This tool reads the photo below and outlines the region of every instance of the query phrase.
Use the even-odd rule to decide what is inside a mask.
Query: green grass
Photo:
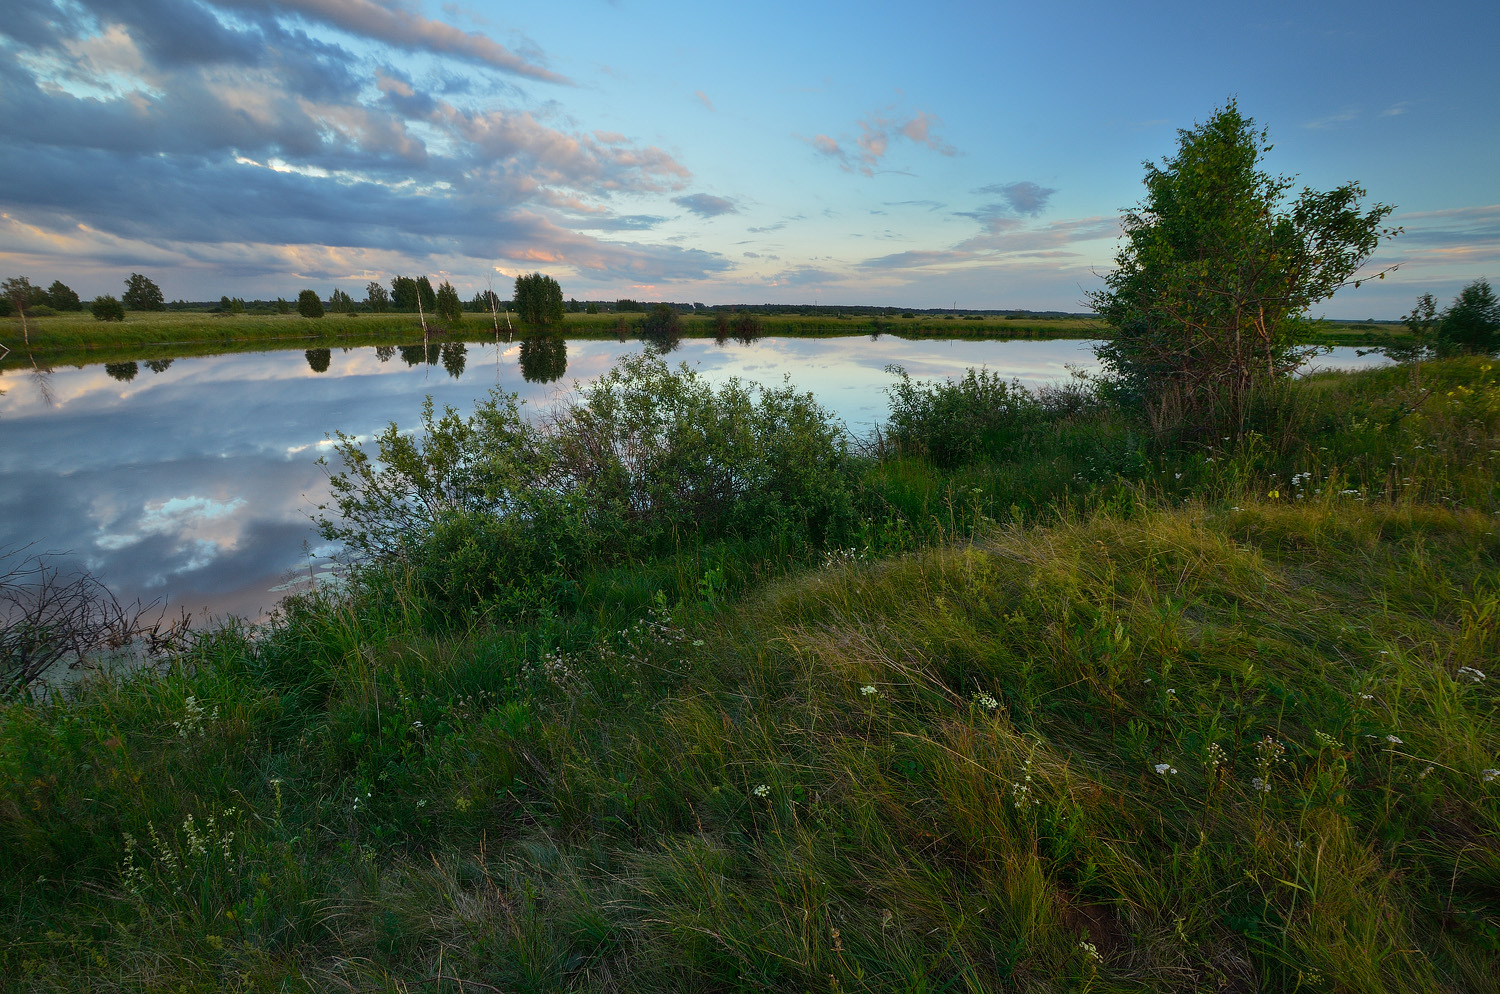
[[[993,435],[976,457],[943,469],[910,451],[861,464],[862,522],[821,551],[729,537],[605,567],[581,581],[577,609],[517,620],[486,610],[434,627],[416,594],[295,601],[269,626],[215,632],[163,672],[84,684],[69,698],[0,707],[0,986],[21,990],[786,991],[1491,991],[1500,945],[1500,776],[1498,656],[1500,390],[1487,363],[1463,361],[1311,378],[1261,401],[1254,430],[1236,442],[1171,444],[1115,409],[1088,403]]]

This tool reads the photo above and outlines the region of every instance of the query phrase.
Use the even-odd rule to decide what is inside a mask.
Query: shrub
[[[125,310],[122,302],[111,295],[106,294],[96,297],[91,304],[91,311],[96,321],[123,321],[125,316]]]
[[[891,441],[903,451],[926,456],[940,466],[950,467],[968,463],[983,454],[996,452],[1012,439],[1016,431],[1036,421],[1042,411],[1037,399],[1017,381],[1006,382],[999,375],[984,369],[969,369],[961,380],[932,383],[915,383],[903,368],[894,365],[886,368],[900,379],[887,391],[891,399],[891,413],[887,428]]]
[[[311,289],[304,289],[299,294],[297,302],[297,312],[305,318],[322,318],[324,314],[324,306],[316,291]]]

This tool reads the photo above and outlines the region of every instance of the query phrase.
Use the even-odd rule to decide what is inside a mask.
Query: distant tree
[[[426,351],[423,345],[404,345],[399,347],[400,356],[407,366],[414,366],[422,364],[426,359]]]
[[[429,314],[434,313],[436,309],[436,297],[435,292],[427,276],[423,275],[416,278],[416,285],[421,312]]]
[[[567,366],[567,342],[561,335],[541,334],[521,339],[519,350],[519,363],[524,381],[536,383],[548,383],[558,380],[565,374]]]
[[[1500,304],[1486,279],[1481,278],[1466,286],[1443,313],[1437,335],[1441,347],[1449,350],[1476,353],[1491,353],[1500,348]]]
[[[597,302],[591,301],[586,304],[585,311],[588,314],[599,314],[599,307]]]
[[[615,310],[618,312],[637,312],[641,310],[641,306],[637,301],[627,298],[623,298],[616,301]]]
[[[665,354],[674,350],[680,342],[681,330],[681,320],[675,309],[670,304],[658,303],[651,310],[638,324],[639,333],[659,354]]]
[[[331,293],[327,309],[333,313],[351,313],[354,309],[354,303],[350,295],[336,287]]]
[[[245,301],[241,298],[233,298],[226,296],[222,296],[219,305],[219,312],[225,314],[243,314],[246,310],[246,306]]]
[[[154,281],[139,273],[132,273],[125,282],[126,288],[122,296],[122,303],[128,310],[149,311],[166,310],[166,305],[162,291]]]
[[[463,315],[463,308],[462,303],[454,287],[449,282],[444,281],[437,290],[434,300],[434,310],[436,314],[449,324],[457,324],[461,322]]]
[[[564,320],[564,308],[562,292],[559,284],[554,278],[538,273],[519,276],[515,280],[514,304],[521,321],[528,324],[544,326],[559,324]]]
[[[418,308],[418,294],[417,281],[411,278],[398,275],[392,278],[391,300],[393,310],[404,313],[415,313]]]
[[[305,318],[322,318],[325,312],[323,304],[316,291],[311,289],[304,289],[299,294],[297,304],[297,312]]]
[[[138,366],[135,361],[128,362],[106,363],[104,368],[108,376],[118,381],[127,382],[133,380],[138,373]]]
[[[281,314],[290,314],[292,307],[291,302],[282,297],[278,297],[274,305],[276,313]]]
[[[146,367],[151,370],[154,374],[159,374],[166,371],[173,363],[173,358],[163,359],[149,360],[145,362]]]
[[[27,277],[17,276],[0,283],[0,293],[9,304],[12,310],[19,315],[22,323],[23,340],[29,347],[29,333],[26,322],[26,311],[31,307],[34,288]]]
[[[395,355],[395,347],[390,345],[375,346],[375,351],[377,359],[382,363],[389,361]]]
[[[453,341],[442,344],[440,348],[441,363],[446,372],[453,378],[459,378],[465,370],[467,357],[467,348],[464,342]]]
[[[90,309],[96,321],[123,321],[125,317],[125,310],[122,302],[108,294],[97,297],[93,300]]]
[[[366,291],[367,295],[365,303],[368,310],[374,313],[384,313],[390,309],[391,297],[382,284],[377,281],[372,281],[367,284]]]
[[[331,361],[331,350],[327,348],[314,348],[305,350],[305,356],[310,369],[315,373],[321,374],[329,369]]]
[[[488,314],[492,313],[492,309],[496,311],[502,310],[506,303],[492,290],[487,289],[476,294],[471,303],[470,310],[480,313]]]
[[[1325,193],[1305,188],[1292,204],[1285,201],[1294,180],[1258,169],[1269,140],[1231,101],[1200,126],[1179,132],[1178,152],[1160,166],[1146,163],[1146,198],[1123,216],[1124,240],[1104,289],[1089,294],[1089,301],[1114,332],[1096,351],[1110,380],[1154,407],[1170,424],[1240,428],[1253,387],[1293,372],[1306,356],[1294,340],[1298,323],[1310,306],[1349,282],[1383,237],[1396,233],[1381,226],[1393,208],[1380,203],[1365,211],[1359,204],[1366,191],[1352,182]]]
[[[80,311],[84,307],[78,294],[60,281],[54,281],[47,291],[47,301],[50,306],[59,311]]]
[[[582,306],[579,301],[573,298],[569,298],[567,304],[566,309],[568,313],[578,313],[582,311]]]

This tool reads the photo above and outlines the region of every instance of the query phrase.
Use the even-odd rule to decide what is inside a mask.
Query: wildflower
[[[976,692],[973,699],[976,704],[988,711],[993,711],[998,708],[999,702],[993,697],[987,693],[983,692]]]
[[[1168,763],[1157,763],[1154,767],[1156,773],[1164,776],[1170,774],[1174,775],[1178,773],[1177,769]]]
[[[1337,739],[1325,732],[1320,730],[1315,732],[1315,736],[1321,746],[1329,748],[1335,747],[1339,744]]]
[[[872,696],[878,693],[878,691],[876,687],[872,685],[865,685],[860,688],[860,692],[862,695],[867,697]]]
[[[1489,768],[1482,771],[1481,776],[1482,782],[1488,783],[1500,778],[1500,769]]]
[[[1373,695],[1366,693],[1361,693],[1359,696],[1360,700],[1366,701],[1373,700]]]
[[[1169,688],[1165,691],[1167,695],[1176,695],[1177,692],[1175,688]]]
[[[1087,959],[1097,962],[1102,962],[1102,957],[1094,944],[1086,941],[1080,941],[1079,948]]]
[[[1458,671],[1458,675],[1469,680],[1474,683],[1478,683],[1483,682],[1486,678],[1486,674],[1482,671],[1476,668],[1467,666],[1461,666]]]
[[[1223,764],[1227,763],[1228,759],[1226,752],[1218,743],[1214,742],[1207,747],[1208,761],[1211,767],[1216,769]]]
[[[757,797],[762,798],[767,798],[771,789],[765,784],[761,784],[753,789],[752,794]]]
[[[419,730],[423,727],[423,722],[419,720],[413,722],[412,727]]]
[[[1393,734],[1386,734],[1385,739],[1388,743],[1395,744],[1404,744],[1402,739]]]
[[[1271,790],[1271,785],[1268,779],[1258,777],[1254,777],[1251,782],[1253,789],[1259,792],[1269,793]]]

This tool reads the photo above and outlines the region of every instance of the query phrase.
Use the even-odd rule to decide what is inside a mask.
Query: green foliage
[[[138,374],[139,368],[137,363],[133,361],[122,362],[104,363],[104,369],[111,378],[121,382],[128,382],[134,379]]]
[[[83,307],[82,301],[77,293],[61,281],[54,281],[46,292],[48,304],[56,310],[61,312],[80,311]]]
[[[1361,211],[1362,188],[1351,182],[1326,193],[1306,189],[1289,205],[1285,198],[1294,180],[1262,171],[1258,165],[1270,142],[1231,101],[1204,124],[1179,132],[1179,151],[1160,166],[1146,164],[1145,199],[1123,217],[1125,240],[1103,290],[1090,293],[1090,303],[1115,331],[1112,338],[1095,349],[1107,372],[1126,392],[1147,400],[1166,421],[1215,431],[1217,426],[1241,431],[1248,397],[1257,386],[1288,374],[1302,363],[1307,351],[1294,346],[1294,330],[1309,306],[1348,284],[1382,237],[1395,233],[1380,226],[1393,208],[1383,204]]]
[[[676,310],[670,304],[660,303],[653,306],[650,312],[640,320],[637,326],[640,337],[650,343],[655,350],[663,354],[671,351],[677,347],[682,333],[682,321]]]
[[[326,348],[305,349],[305,357],[310,369],[315,373],[324,373],[329,369],[331,362],[331,350]]]
[[[398,312],[409,313],[415,313],[418,309],[419,294],[416,280],[411,278],[398,275],[393,277],[391,293],[392,309]]]
[[[514,607],[529,597],[540,607],[587,565],[650,553],[686,536],[780,536],[819,543],[843,533],[852,519],[853,491],[840,428],[814,401],[790,389],[753,389],[734,380],[715,390],[686,367],[673,371],[658,359],[632,355],[586,390],[576,401],[539,424],[521,418],[515,397],[494,392],[466,419],[449,409],[439,416],[428,399],[418,436],[391,426],[376,439],[373,458],[352,438],[338,434],[336,448],[343,468],[329,477],[334,498],[318,524],[323,537],[342,542],[369,563],[402,563],[430,594],[447,571],[464,578],[445,595],[466,603],[504,599]]]
[[[125,309],[123,303],[111,295],[106,294],[95,297],[90,306],[91,313],[96,321],[123,321],[125,317]]]
[[[297,311],[303,318],[322,318],[325,314],[323,303],[316,291],[312,289],[303,289],[299,294],[297,301]]]
[[[889,440],[902,452],[923,456],[939,466],[952,467],[976,460],[980,455],[1002,453],[1018,431],[1036,422],[1042,413],[1041,404],[1017,380],[1008,383],[997,374],[986,369],[969,369],[961,380],[932,383],[916,383],[902,367],[894,365],[886,368],[899,379],[888,391],[890,401]]]
[[[545,326],[562,323],[565,316],[562,291],[557,281],[551,277],[538,273],[518,276],[515,281],[513,300],[519,319],[526,324]]]
[[[279,314],[290,314],[292,307],[291,302],[282,297],[278,297],[275,303],[275,311]]]
[[[354,303],[350,295],[340,289],[336,288],[331,291],[327,308],[328,312],[345,314],[354,311]]]
[[[527,334],[521,338],[518,351],[518,361],[524,381],[535,383],[548,383],[557,381],[565,375],[567,366],[567,341],[561,334]]]
[[[418,277],[415,281],[418,301],[420,305],[420,312],[430,314],[436,311],[436,297],[435,292],[427,276],[423,275]]]
[[[451,325],[461,323],[463,315],[463,305],[454,287],[449,282],[444,281],[437,290],[434,299],[434,311],[436,315]]]
[[[132,273],[125,281],[126,288],[121,299],[123,304],[128,310],[145,311],[163,311],[166,307],[163,293],[156,283],[142,274]]]
[[[1438,341],[1447,349],[1472,353],[1493,353],[1500,349],[1500,304],[1486,279],[1478,279],[1465,287],[1444,312],[1438,330]]]
[[[384,313],[391,309],[391,296],[382,284],[377,281],[370,281],[366,288],[366,308],[373,313]]]
[[[590,301],[585,305],[585,313],[592,315],[599,314],[599,307],[597,303],[598,302]]]

